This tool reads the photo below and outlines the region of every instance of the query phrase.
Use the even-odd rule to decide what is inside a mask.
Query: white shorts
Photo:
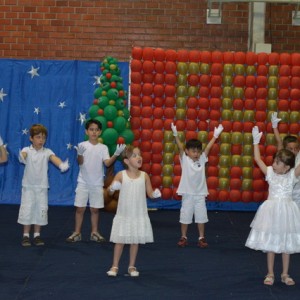
[[[89,206],[93,208],[104,208],[104,204],[103,187],[99,186],[86,186],[88,185],[82,183],[78,183],[75,193],[76,193],[74,206],[79,207],[86,207],[89,201]]]
[[[43,226],[48,224],[48,189],[46,188],[26,187],[22,187],[21,205],[19,211],[18,221],[17,222],[23,225],[30,225],[34,224]]]
[[[180,218],[179,222],[183,224],[191,224],[193,221],[193,215],[195,218],[195,223],[207,223],[208,221],[207,210],[206,206],[205,197],[204,196],[194,195],[186,195],[186,194],[182,196],[182,205],[180,211]]]

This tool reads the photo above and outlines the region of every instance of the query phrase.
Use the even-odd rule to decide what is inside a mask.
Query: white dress
[[[122,173],[122,185],[119,196],[117,211],[114,218],[110,237],[110,241],[115,243],[130,244],[144,244],[149,242],[153,242],[153,233],[152,228],[148,214],[146,197],[145,176],[144,172],[140,170],[140,175],[137,179],[132,179],[127,175],[127,171],[125,169]]]
[[[268,198],[259,208],[250,226],[252,228],[245,245],[250,248],[257,250],[261,250],[265,252],[284,253],[292,254],[293,253],[300,253],[300,211],[296,203],[292,199],[292,193],[294,185],[298,180],[294,177],[294,168],[286,174],[281,175],[274,173],[273,168],[268,166],[267,171],[266,179],[269,185],[269,194]]]

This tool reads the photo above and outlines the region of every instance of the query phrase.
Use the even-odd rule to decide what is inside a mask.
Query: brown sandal
[[[275,278],[273,274],[268,274],[265,276],[264,283],[266,285],[272,286],[274,283]]]

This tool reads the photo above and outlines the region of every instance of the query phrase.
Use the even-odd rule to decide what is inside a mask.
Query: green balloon
[[[99,106],[97,105],[92,105],[89,109],[89,116],[92,118],[96,118],[94,117],[98,116],[98,114]]]
[[[116,87],[117,90],[119,91],[124,89],[124,87],[122,83],[121,82],[117,82]]]
[[[98,106],[103,109],[109,104],[109,99],[105,96],[103,96],[99,98],[99,101]]]
[[[117,109],[117,110],[121,110],[125,107],[124,100],[120,98],[118,100],[117,98],[115,105]]]
[[[104,144],[110,145],[115,144],[118,138],[118,132],[113,128],[107,128],[103,131],[102,132],[101,137],[102,137]]]
[[[128,120],[130,117],[130,112],[126,106],[123,110],[123,115],[126,120]]]
[[[114,120],[117,116],[117,110],[115,106],[111,105],[107,105],[104,109],[104,115],[107,120],[110,121]]]
[[[121,136],[125,139],[125,143],[127,144],[131,144],[132,143],[134,139],[134,135],[132,131],[130,129],[126,129],[124,130],[120,133],[120,137]]]
[[[98,116],[94,118],[94,119],[99,121],[102,125],[102,133],[107,127],[107,121],[105,117],[103,116]]]
[[[177,96],[180,97],[184,97],[188,95],[188,90],[186,86],[181,85],[177,87]]]
[[[126,129],[126,119],[124,117],[120,116],[116,118],[113,121],[114,127],[119,133],[123,131],[124,129],[125,127]]]
[[[188,64],[183,62],[178,62],[177,66],[177,70],[179,74],[183,74],[181,75],[187,74],[188,68]]]
[[[107,91],[107,95],[105,96],[107,96],[109,100],[117,100],[119,95],[119,93],[117,89],[111,88],[111,89]]]
[[[96,90],[95,88],[94,94],[94,98],[97,99],[102,96],[102,91],[104,90],[100,87],[99,86]]]

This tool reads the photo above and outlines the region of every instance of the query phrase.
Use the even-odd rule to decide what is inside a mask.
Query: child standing
[[[113,221],[110,239],[111,242],[115,243],[114,250],[113,263],[106,275],[115,277],[118,273],[119,263],[123,250],[125,244],[130,244],[130,253],[128,273],[131,277],[138,277],[139,273],[136,268],[135,265],[139,244],[143,244],[153,242],[153,233],[147,209],[146,194],[151,198],[158,198],[162,195],[158,189],[153,190],[149,176],[144,172],[139,170],[142,165],[142,157],[139,148],[128,146],[123,153],[123,160],[126,170],[118,172],[109,188],[109,193],[113,194],[115,190],[120,190],[117,211]]]
[[[85,127],[85,132],[88,137],[88,141],[81,142],[76,148],[77,152],[77,159],[80,169],[77,181],[76,196],[74,206],[76,207],[75,220],[75,230],[66,240],[67,242],[72,243],[81,241],[81,229],[86,208],[89,200],[89,202],[91,217],[91,230],[90,241],[103,242],[105,241],[104,237],[100,234],[98,229],[99,217],[99,209],[104,207],[104,198],[103,193],[104,175],[103,164],[107,167],[113,164],[117,157],[121,154],[125,147],[125,145],[118,145],[114,155],[110,157],[107,145],[99,143],[98,139],[101,133],[102,125],[98,120],[91,119],[86,122]]]
[[[278,129],[278,123],[282,120],[279,118],[277,118],[277,112],[274,112],[271,116],[271,120],[272,126],[277,144],[278,151],[279,150],[283,149],[287,149],[294,153],[295,157],[296,157],[295,162],[295,166],[297,167],[300,163],[300,145],[299,140],[297,136],[289,135],[285,136],[282,142]],[[293,200],[295,201],[299,208],[300,208],[300,181],[298,181],[295,185],[293,189]]]
[[[3,141],[0,135],[0,163],[3,163],[7,161],[7,152],[4,146]]]
[[[48,164],[49,160],[63,172],[67,171],[69,167],[68,159],[64,162],[54,154],[52,150],[44,147],[48,133],[46,128],[40,124],[34,124],[30,129],[30,136],[31,146],[22,149],[19,154],[19,161],[25,165],[24,175],[22,181],[22,188],[21,205],[19,210],[18,223],[23,224],[23,233],[22,246],[26,247],[31,246],[30,235],[31,225],[34,224],[34,236],[33,243],[37,246],[43,246],[44,242],[40,236],[41,226],[47,225],[48,221],[48,190],[49,186],[48,181]]]
[[[193,139],[187,141],[185,149],[184,148],[178,137],[176,126],[172,122],[171,126],[172,132],[179,150],[180,160],[182,171],[180,182],[178,188],[177,193],[182,196],[182,204],[180,212],[181,236],[177,246],[184,247],[188,244],[187,235],[188,225],[192,223],[194,215],[197,225],[199,234],[198,245],[200,248],[204,248],[208,247],[205,237],[205,225],[208,221],[206,204],[205,202],[205,198],[208,194],[205,172],[205,164],[208,160],[208,154],[212,146],[223,130],[223,126],[221,125],[214,129],[214,133],[212,138],[207,145],[203,152],[202,149],[202,144],[199,140]]]
[[[290,254],[300,252],[300,210],[294,201],[292,201],[292,193],[294,184],[299,180],[296,177],[300,175],[300,165],[294,169],[295,161],[295,157],[293,153],[285,148],[280,150],[275,154],[273,165],[267,167],[261,158],[258,145],[262,134],[256,125],[252,130],[254,149],[254,157],[255,161],[261,170],[266,176],[266,180],[269,185],[269,192],[268,199],[261,204],[251,224],[251,230],[246,242],[246,246],[255,250],[259,250],[267,252],[267,264],[268,272],[264,280],[264,285],[273,285],[275,277],[274,274],[274,262],[276,253],[282,253],[282,265],[281,281],[287,285],[295,285],[294,281],[288,274],[290,258]]]

